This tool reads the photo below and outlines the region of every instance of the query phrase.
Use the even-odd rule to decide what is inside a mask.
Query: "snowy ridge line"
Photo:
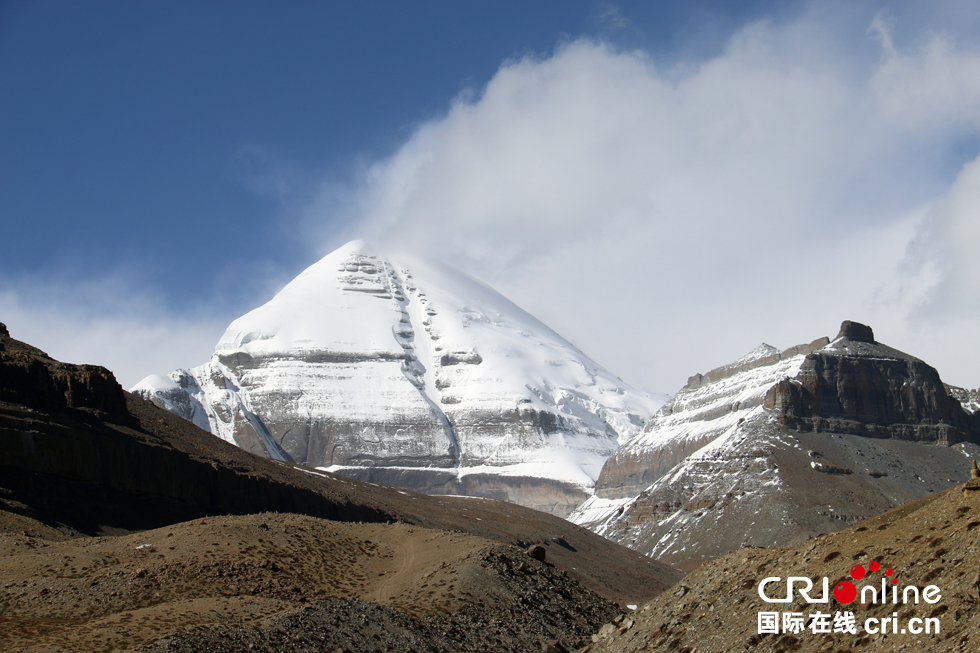
[[[662,408],[650,421],[644,430],[623,446],[619,453],[625,455],[633,451],[639,453],[677,440],[698,441],[716,437],[749,414],[747,410],[761,409],[767,390],[782,378],[796,378],[806,355],[798,354],[790,358],[757,368],[746,370],[736,375],[693,389],[683,389]]]
[[[719,473],[733,464],[746,465],[764,462],[768,440],[749,435],[753,424],[769,422],[763,404],[768,389],[781,379],[798,377],[807,353],[829,346],[829,339],[823,338],[806,345],[799,345],[782,351],[764,343],[732,363],[695,376],[653,416],[642,432],[621,447],[615,454],[618,459],[631,458],[641,460],[651,452],[666,451],[677,448],[687,454],[640,491],[625,497],[607,499],[594,494],[569,516],[569,520],[627,545],[631,538],[640,538],[654,526],[653,522],[629,526],[623,520],[642,496],[659,493],[673,494],[671,488],[679,484],[690,485],[691,496],[697,496],[708,488],[723,495],[741,483],[741,500],[762,487],[778,487],[781,482],[776,472],[764,469],[752,486],[757,488],[746,493],[747,485],[733,474]],[[663,517],[657,528],[666,531],[646,553],[655,557],[669,551],[674,545],[677,528],[694,518],[686,511],[677,511]]]

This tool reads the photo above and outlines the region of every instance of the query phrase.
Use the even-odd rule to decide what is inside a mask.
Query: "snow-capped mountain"
[[[836,340],[822,339],[782,351],[764,344],[733,363],[694,377],[660,410],[641,432],[606,461],[593,495],[569,517],[572,521],[674,566],[688,569],[742,546],[786,546],[845,526],[967,479],[971,457],[980,456],[980,420],[941,381],[937,372],[920,360],[875,341],[870,327],[845,321]]]
[[[486,285],[442,265],[387,254],[358,240],[333,252],[301,273],[269,302],[234,321],[219,341],[211,360],[197,368],[175,371],[168,377],[148,376],[132,391],[249,451],[376,482],[432,493],[464,494],[500,498],[565,515],[588,496],[606,458],[637,433],[666,399],[632,389],[543,324]]]

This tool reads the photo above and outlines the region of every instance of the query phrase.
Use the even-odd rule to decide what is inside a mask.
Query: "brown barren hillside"
[[[977,651],[980,644],[980,479],[972,481],[902,506],[840,532],[820,536],[802,545],[779,549],[746,548],[707,563],[623,622],[605,627],[593,638],[599,641],[583,650],[593,653],[619,653],[662,650],[710,652],[735,651]],[[830,597],[830,603],[809,604],[796,593],[792,603],[766,603],[759,596],[759,584],[768,576],[783,579],[766,588],[768,598],[785,597],[788,576],[805,576],[815,581],[813,599],[822,594],[822,577],[828,577],[832,593],[840,581],[850,581],[861,593],[868,584],[880,593],[876,603],[868,592],[847,604]],[[849,611],[854,614],[856,633],[836,632],[819,632],[820,626],[803,627],[801,632],[783,632],[783,613],[802,613],[806,624],[816,611],[832,615]],[[779,633],[760,633],[759,612],[778,612]],[[914,591],[908,590],[908,604],[903,603],[907,586],[916,586],[921,593],[930,585],[938,587],[939,599],[929,604],[922,593],[916,605]],[[881,581],[898,588],[898,603],[880,601]],[[859,564],[867,575],[856,581],[849,572]],[[932,634],[912,634],[913,629],[925,630],[926,619],[932,619]],[[883,619],[895,619],[882,634]],[[872,560],[880,566],[873,572]]]
[[[205,518],[123,536],[46,539],[23,529],[36,528],[25,519],[0,512],[0,521],[7,529],[0,539],[0,646],[5,650],[125,650],[156,645],[156,650],[230,650],[285,650],[299,639],[312,646],[360,650],[407,650],[397,634],[385,633],[385,619],[402,620],[403,629],[426,651],[480,650],[484,641],[498,642],[501,650],[536,650],[541,640],[558,640],[568,648],[587,640],[593,631],[621,610],[546,563],[534,559],[518,549],[468,534],[397,524],[350,524],[285,513]],[[338,610],[348,612],[344,627],[318,628],[307,623],[310,617],[334,618]],[[360,617],[373,613],[384,618],[381,623]]]
[[[380,647],[395,651],[414,638],[425,645],[413,650],[467,650],[474,637],[497,638],[512,651],[538,647],[540,638],[558,640],[568,647],[591,630],[590,621],[606,619],[613,603],[647,601],[674,583],[682,574],[553,516],[504,502],[427,496],[356,481],[251,455],[124,391],[105,368],[59,363],[33,347],[12,339],[0,327],[0,569],[0,649],[28,650],[33,646],[61,646],[63,650],[126,650],[175,632],[164,650],[183,650],[180,637],[194,637],[282,648],[274,633],[287,632],[297,641],[308,635],[324,643],[330,620],[365,622],[365,629],[350,631],[369,638],[374,617],[407,637]],[[523,551],[535,543],[545,548],[546,562],[534,561]],[[219,626],[236,630],[217,637],[210,629]],[[359,651],[356,638],[338,647]]]

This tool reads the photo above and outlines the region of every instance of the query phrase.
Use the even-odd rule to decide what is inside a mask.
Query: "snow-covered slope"
[[[967,389],[954,386],[948,386],[948,390],[953,397],[957,399],[966,411],[972,414],[980,413],[980,389],[974,390]]]
[[[767,390],[781,378],[796,376],[807,352],[827,344],[828,340],[824,339],[783,352],[764,343],[733,363],[713,370],[706,375],[696,374],[650,421],[644,431],[618,450],[604,470],[598,496],[609,499],[635,496],[694,452],[711,443],[719,445],[724,438],[730,437],[744,420],[760,412]]]
[[[607,459],[593,495],[569,517],[572,521],[669,564],[687,569],[745,545],[783,546],[838,529],[967,478],[970,456],[980,456],[980,424],[945,390],[935,370],[919,360],[874,341],[870,328],[846,322],[835,341],[824,338],[783,351],[764,344],[733,363],[693,378],[658,412],[641,433]]]
[[[219,340],[212,359],[198,368],[176,371],[167,378],[148,376],[133,391],[253,452],[366,479],[434,493],[461,493],[504,498],[563,514],[589,494],[607,456],[636,434],[666,399],[635,390],[583,354],[555,332],[487,286],[450,268],[386,254],[358,240],[333,252],[304,271],[269,302],[234,321]]]

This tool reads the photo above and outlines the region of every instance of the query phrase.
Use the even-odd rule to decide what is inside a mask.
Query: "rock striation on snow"
[[[605,459],[639,430],[666,399],[634,390],[520,308],[484,284],[444,266],[387,254],[361,241],[351,242],[309,267],[266,304],[233,321],[219,341],[211,360],[199,367],[144,379],[131,391],[249,451],[374,482],[436,494],[462,494],[507,500],[565,515],[589,495]]]
[[[955,392],[943,384],[936,370],[920,360],[875,341],[871,327],[846,321],[834,341],[824,338],[782,351],[764,344],[733,363],[692,378],[649,422],[643,431],[606,460],[594,493],[569,519],[614,540],[681,568],[689,568],[746,545],[785,546],[824,532],[833,531],[965,479],[964,456],[980,457],[980,415],[962,407],[969,391]]]

